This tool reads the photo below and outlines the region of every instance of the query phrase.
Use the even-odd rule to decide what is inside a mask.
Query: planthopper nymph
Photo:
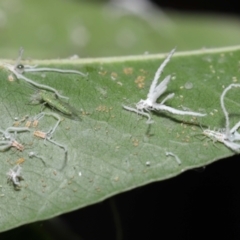
[[[79,114],[77,110],[76,110],[71,106],[68,103],[64,102],[57,97],[55,93],[44,90],[38,90],[31,98],[31,103],[33,104],[37,104],[42,103],[47,105],[51,108],[57,111],[67,117],[76,120],[80,120]]]

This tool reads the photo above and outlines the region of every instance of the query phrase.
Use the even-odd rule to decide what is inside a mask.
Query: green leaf
[[[221,128],[225,127],[225,121],[220,105],[220,96],[224,88],[233,82],[239,82],[238,75],[239,69],[240,47],[227,48],[175,53],[165,69],[161,81],[168,73],[173,76],[166,93],[175,93],[175,97],[167,102],[168,105],[178,109],[189,109],[208,113],[206,117],[196,119],[188,116],[179,116],[162,112],[158,113],[151,113],[154,121],[153,125],[146,125],[146,118],[123,109],[122,104],[132,106],[140,100],[146,98],[151,82],[157,69],[165,56],[161,54],[129,57],[71,60],[31,61],[32,64],[63,69],[72,69],[81,71],[89,74],[87,78],[71,74],[47,73],[28,73],[24,75],[39,83],[48,85],[57,89],[63,95],[69,97],[69,104],[81,113],[81,121],[75,121],[65,116],[53,135],[53,140],[65,146],[68,150],[68,161],[66,166],[61,170],[64,163],[64,150],[55,145],[33,136],[34,130],[47,131],[53,127],[56,122],[54,118],[46,117],[40,119],[36,128],[31,127],[29,132],[17,133],[16,140],[26,148],[21,152],[13,147],[5,152],[0,152],[1,159],[0,178],[0,209],[1,213],[0,224],[0,230],[4,231],[26,223],[47,219],[103,200],[113,195],[153,182],[173,177],[189,169],[204,166],[222,158],[235,154],[221,143],[215,143],[202,138],[202,127]],[[0,125],[1,129],[5,129],[15,124],[26,116],[33,117],[41,111],[44,106],[28,104],[35,90],[22,80],[9,81],[9,73],[1,67],[0,72],[1,85],[0,92],[0,110],[1,114]],[[226,95],[226,106],[230,114],[231,126],[239,121],[239,98],[238,89],[233,89]],[[19,190],[14,189],[13,184],[7,184],[7,178],[6,174],[14,165],[19,158],[24,158],[25,162],[21,164],[24,179]],[[171,152],[177,155],[183,164],[179,165],[172,156],[166,156],[166,152]],[[39,158],[29,158],[29,152],[34,152],[46,162],[46,167]],[[18,125],[24,128],[27,119]],[[57,112],[48,107],[44,111]]]

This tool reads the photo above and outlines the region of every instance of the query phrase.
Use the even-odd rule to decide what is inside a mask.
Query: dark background
[[[117,234],[125,240],[142,239],[182,239],[186,240],[195,239],[229,239],[234,240],[240,239],[240,157],[237,155],[233,157],[219,161],[204,168],[189,171],[169,180],[154,183],[123,193],[97,204],[61,216],[57,219],[39,223],[39,222],[21,227],[16,230],[6,232],[1,235],[0,239],[16,239],[16,231],[18,236],[26,235],[26,239],[31,239],[31,231],[33,234],[44,232],[48,232],[52,237],[47,239],[65,239],[104,240],[121,239],[116,237]],[[162,10],[169,9],[182,12],[216,14],[220,13],[240,17],[240,11],[237,1],[180,1],[172,0],[164,1],[150,0],[157,4]],[[58,219],[64,227],[58,224]]]
[[[166,8],[184,12],[189,12],[210,13],[220,13],[238,16],[239,18],[240,14],[240,10],[239,3],[237,0],[232,0],[212,1],[208,0],[208,1],[204,0],[200,1],[201,0],[195,1],[189,1],[183,0],[179,1],[175,0],[150,0],[150,2],[155,3],[155,4],[163,9]]]
[[[175,178],[161,182],[153,183],[148,185],[116,196],[109,200],[63,216],[75,230],[80,229],[80,234],[87,239],[116,239],[115,235],[116,231],[112,209],[112,201],[114,201],[120,216],[124,239],[130,240],[135,239],[180,239],[184,240],[197,239],[229,239],[234,240],[240,239],[240,192],[239,155],[231,158],[225,159],[203,168],[189,171]],[[84,236],[82,230],[84,230],[86,235]]]

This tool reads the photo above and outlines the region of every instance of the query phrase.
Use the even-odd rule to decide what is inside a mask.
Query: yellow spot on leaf
[[[144,82],[146,77],[144,76],[138,76],[135,80],[134,82],[137,84],[138,88],[141,88],[139,89],[144,88],[145,83]]]
[[[16,166],[17,164],[21,164],[26,160],[24,158],[20,158],[15,162]]]
[[[123,69],[124,74],[129,75],[131,75],[133,72],[133,68],[131,67],[127,67]]]

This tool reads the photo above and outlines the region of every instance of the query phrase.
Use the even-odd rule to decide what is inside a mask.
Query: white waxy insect
[[[240,144],[236,143],[229,138],[229,136],[227,136],[225,132],[216,131],[208,129],[205,129],[203,132],[203,134],[213,140],[213,142],[220,142],[224,144],[224,145],[230,149],[235,152],[239,152],[240,150]]]
[[[158,85],[158,81],[164,68],[170,60],[170,59],[173,54],[175,50],[174,48],[169,54],[162,64],[160,66],[155,74],[154,78],[150,87],[148,95],[146,100],[142,100],[142,99],[136,104],[136,108],[129,107],[127,106],[123,106],[123,108],[129,111],[132,111],[138,114],[148,117],[148,119],[146,123],[149,124],[153,123],[149,114],[150,111],[166,111],[172,113],[172,114],[183,115],[197,116],[202,117],[206,115],[206,114],[199,113],[190,111],[184,111],[173,108],[165,105],[164,103],[168,100],[174,97],[175,93],[172,93],[167,96],[159,103],[157,103],[157,99],[166,91],[168,83],[170,82],[171,76],[169,75],[160,83]]]
[[[48,85],[40,84],[28,78],[23,75],[26,72],[51,72],[66,73],[77,74],[83,76],[87,76],[87,75],[75,70],[65,70],[53,68],[37,68],[37,66],[24,65],[20,64],[22,57],[24,49],[20,47],[18,59],[14,65],[6,63],[3,63],[2,66],[7,69],[13,74],[14,74],[17,79],[23,80],[26,82],[39,89],[47,90],[56,94],[57,97],[61,98],[68,99],[68,97],[61,95],[56,89],[49,86]]]
[[[14,74],[17,79],[23,80],[28,83],[40,89],[48,90],[55,93],[59,98],[63,98],[68,99],[68,97],[63,96],[59,94],[57,90],[49,86],[42,84],[37,83],[34,81],[28,78],[23,75],[24,70],[24,66],[21,64],[20,63],[22,57],[23,51],[22,47],[21,49],[20,47],[19,56],[15,64],[14,65],[6,63],[3,64],[3,68],[4,67],[10,71],[10,72]]]
[[[23,178],[21,175],[21,170],[23,169],[19,166],[21,165],[15,165],[12,170],[11,168],[7,174],[8,181],[10,181],[15,185],[13,186],[18,187],[20,184],[20,180],[24,179]]]
[[[21,74],[25,73],[26,72],[53,72],[64,73],[77,74],[85,77],[89,74],[85,74],[79,71],[75,70],[64,69],[50,68],[38,68],[37,65],[24,65],[20,64],[24,50],[23,48],[20,48],[19,52],[19,56],[15,65],[15,69]]]
[[[235,125],[231,130],[230,127],[229,115],[227,111],[224,103],[224,99],[227,92],[234,87],[240,87],[240,84],[231,84],[226,88],[225,88],[221,95],[220,99],[221,107],[223,111],[225,118],[225,124],[226,134],[229,140],[233,141],[238,140],[240,140],[240,136],[237,132],[237,131],[240,126],[240,121],[237,123]]]
[[[9,64],[5,63],[4,66],[4,67],[10,71],[15,75],[17,79],[22,80],[23,80],[33,86],[37,88],[47,90],[56,94],[57,97],[61,98],[68,99],[68,97],[62,95],[55,89],[47,85],[41,84],[38,83],[26,77],[21,73],[20,74],[18,70],[16,70],[16,66],[14,65]]]
[[[203,134],[213,140],[213,142],[222,142],[223,144],[224,140],[226,140],[227,139],[226,134],[224,132],[216,131],[208,129],[204,129],[206,130],[203,130]]]
[[[62,73],[69,74],[67,73],[74,74],[78,74],[82,76],[87,77],[88,75],[89,74],[84,74],[81,72],[76,70],[72,70],[66,69],[66,70],[54,68],[37,68],[37,66],[23,65],[25,66],[21,65],[16,66],[20,69],[24,69],[22,71],[22,73],[27,72],[53,72]]]
[[[239,152],[240,150],[240,144],[238,143],[232,142],[234,141],[224,140],[223,142],[225,146],[226,146],[230,149],[235,152]]]
[[[240,140],[240,135],[237,130],[240,126],[240,121],[238,122],[230,129],[230,124],[229,115],[228,111],[227,111],[224,103],[224,99],[227,92],[234,87],[240,87],[240,84],[231,84],[226,88],[225,88],[221,95],[220,100],[221,107],[223,111],[225,118],[225,129],[221,131],[217,131],[206,129],[202,133],[207,136],[215,142],[217,142],[217,141],[222,143],[227,147],[236,152],[240,152],[240,143],[235,142]]]
[[[235,124],[235,125],[230,131],[230,135],[229,139],[232,141],[240,141],[240,134],[236,131],[239,129],[240,125],[240,120],[239,122]]]

